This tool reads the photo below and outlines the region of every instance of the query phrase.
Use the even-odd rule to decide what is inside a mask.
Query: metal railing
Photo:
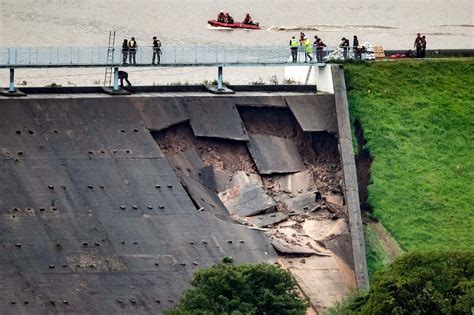
[[[160,63],[167,65],[216,65],[220,64],[239,65],[280,64],[291,63],[291,54],[288,46],[215,46],[166,46],[161,47]],[[115,47],[111,61],[107,59],[108,47],[53,47],[39,48],[33,47],[22,48],[0,48],[0,67],[30,66],[39,67],[69,66],[122,65],[124,59],[121,47]],[[153,47],[138,47],[135,57],[137,65],[151,65],[153,56]],[[305,60],[303,49],[299,46],[298,63]],[[327,47],[322,54],[326,56],[334,50]],[[127,63],[130,64],[130,52],[128,52]],[[311,55],[316,59],[316,51]]]

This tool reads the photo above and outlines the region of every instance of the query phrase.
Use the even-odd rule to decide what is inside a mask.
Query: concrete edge
[[[27,96],[27,94],[17,89],[16,89],[12,92],[11,92],[7,89],[0,89],[0,95],[8,97],[20,97]]]
[[[343,69],[338,65],[331,65],[331,72],[334,91],[336,112],[339,134],[339,149],[343,168],[344,184],[344,189],[346,198],[350,232],[351,236],[354,264],[354,269],[356,277],[356,282],[358,290],[364,290],[369,289],[370,284],[368,275],[363,227],[358,190],[357,177],[352,141],[352,137],[347,96],[344,73]]]
[[[316,85],[228,85],[227,87],[236,92],[309,92],[316,93]],[[104,93],[103,87],[99,86],[88,86],[83,87],[21,87],[21,91],[22,91],[28,94],[72,94],[95,93]],[[204,85],[186,85],[184,86],[135,86],[125,88],[130,92],[135,93],[154,93],[152,92],[163,93],[190,92],[210,92]]]

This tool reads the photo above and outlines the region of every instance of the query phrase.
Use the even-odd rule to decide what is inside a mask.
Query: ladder
[[[106,63],[109,64],[113,64],[114,62],[114,54],[115,50],[114,46],[115,42],[115,31],[109,31],[108,47],[107,52],[107,59]],[[113,68],[111,65],[110,67],[106,67],[105,71],[104,86],[107,87],[111,86],[112,79],[113,73]]]

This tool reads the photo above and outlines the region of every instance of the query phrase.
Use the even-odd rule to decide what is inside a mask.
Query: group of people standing
[[[293,63],[296,63],[298,54],[299,47],[301,47],[304,52],[305,58],[305,63],[314,61],[312,60],[316,59],[319,64],[323,61],[324,53],[324,48],[326,45],[319,36],[314,36],[314,43],[301,31],[299,40],[296,39],[293,35],[289,43]]]
[[[353,36],[352,50],[354,55],[354,59],[356,60],[360,60],[362,55],[362,54],[366,52],[366,48],[364,46],[360,46],[359,41],[356,35]],[[343,52],[344,60],[348,60],[349,56],[349,52],[351,48],[350,44],[350,40],[344,37],[343,37],[339,45],[343,50]]]
[[[122,63],[127,65],[127,58],[129,63],[130,64],[136,64],[136,55],[138,48],[137,42],[133,36],[130,41],[124,39],[122,46]],[[153,38],[152,50],[153,49],[152,65],[160,64],[161,48],[161,42],[155,35]]]
[[[426,47],[427,43],[426,42],[426,38],[424,34],[422,37],[420,33],[417,33],[417,36],[414,43],[414,47],[416,48],[416,57],[418,58],[422,58],[426,57]]]
[[[305,55],[305,63],[312,62],[314,58],[319,63],[323,62],[323,58],[326,53],[325,49],[326,45],[321,38],[316,35],[314,36],[314,40],[312,43],[307,36],[301,31],[299,40],[297,40],[294,35],[290,40],[289,44],[293,63],[297,63],[298,51],[300,48],[304,51]],[[360,59],[361,54],[364,52],[364,47],[359,47],[359,43],[358,38],[354,34],[352,47],[354,51],[354,55],[355,59]],[[343,37],[339,45],[343,50],[344,59],[347,60],[349,56],[349,51],[351,47],[349,39]]]

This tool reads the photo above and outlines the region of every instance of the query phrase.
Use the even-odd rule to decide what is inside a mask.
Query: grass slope
[[[369,203],[373,206],[374,214],[390,232],[404,250],[432,250],[449,249],[474,250],[474,175],[474,59],[437,60],[411,60],[344,65],[352,120],[359,119],[364,130],[366,145],[374,159],[371,169],[371,183],[369,187]],[[376,262],[371,265],[379,270]]]

